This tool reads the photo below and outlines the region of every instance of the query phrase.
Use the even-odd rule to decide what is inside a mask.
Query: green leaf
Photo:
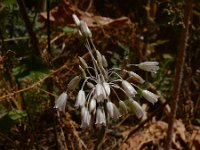
[[[12,110],[14,111],[10,111],[8,114],[9,118],[13,120],[14,121],[18,120],[19,119],[23,118],[27,116],[27,113],[25,111],[21,110]]]
[[[14,110],[9,112],[1,118],[0,119],[0,132],[5,133],[9,133],[10,130],[13,125],[17,123],[17,121],[18,121],[23,118],[27,117],[27,113],[25,111],[21,110]]]

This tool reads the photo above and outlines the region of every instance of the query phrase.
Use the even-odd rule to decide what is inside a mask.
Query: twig
[[[2,100],[15,94],[30,90],[31,89],[32,89],[44,81],[48,78],[52,76],[56,73],[60,71],[65,68],[66,68],[67,64],[64,64],[63,66],[49,74],[43,78],[38,81],[27,87],[13,92],[2,96],[0,97],[0,101],[2,101]],[[70,72],[73,68],[73,67],[68,71]]]
[[[24,37],[16,37],[4,39],[4,42],[7,42],[21,40],[27,40],[31,38],[26,36]],[[2,42],[1,40],[0,42]]]
[[[190,20],[192,12],[192,0],[188,0],[186,1],[185,10],[184,23],[185,27],[182,28],[179,44],[179,49],[178,58],[176,64],[176,74],[175,78],[173,96],[173,100],[171,108],[171,113],[169,118],[169,122],[167,134],[167,137],[165,145],[165,150],[169,150],[171,149],[172,139],[173,129],[174,121],[176,116],[177,106],[179,99],[180,90],[182,82],[183,72],[183,68],[185,60],[185,56],[187,45],[188,38],[188,34],[190,22]]]

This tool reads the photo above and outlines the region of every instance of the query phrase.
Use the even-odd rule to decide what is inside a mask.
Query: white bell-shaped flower
[[[97,102],[100,102],[104,100],[104,98],[105,100],[107,96],[103,86],[102,84],[98,83],[97,85],[96,83],[95,90],[95,96],[97,100]]]
[[[113,103],[110,101],[109,100],[106,104],[107,111],[109,114],[112,119],[114,115],[114,112]]]
[[[65,112],[65,110],[67,99],[67,94],[68,93],[64,92],[56,99],[55,103],[54,108],[59,109],[57,110]]]
[[[147,90],[143,90],[141,93],[143,97],[151,103],[153,104],[157,102],[159,97],[159,96]]]
[[[124,90],[127,94],[127,95],[131,97],[136,97],[134,96],[138,93],[137,92],[134,88],[128,81],[124,80],[122,82],[122,86]]]
[[[131,103],[135,113],[138,118],[142,118],[146,113],[142,107],[141,107],[139,103],[138,103],[134,100],[131,98],[129,98],[129,100]]]
[[[77,108],[85,106],[86,99],[85,94],[86,93],[82,90],[81,89],[78,93],[76,100],[75,107]]]
[[[95,124],[99,126],[100,125],[106,125],[106,118],[104,110],[100,107],[98,107],[97,110],[96,115],[96,119]]]
[[[139,64],[138,65],[139,68],[145,71],[156,73],[159,69],[159,65],[158,67],[159,62],[152,62],[146,61],[148,62],[143,62]]]
[[[82,121],[81,124],[81,128],[85,128],[89,126],[90,124],[91,119],[91,115],[87,108],[85,107],[83,107],[82,110],[82,119],[81,117]]]

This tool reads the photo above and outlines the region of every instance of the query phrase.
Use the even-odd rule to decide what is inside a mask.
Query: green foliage
[[[169,98],[171,96],[173,85],[173,78],[174,80],[173,72],[171,72],[171,68],[173,67],[174,63],[174,58],[169,54],[163,54],[163,56],[164,60],[162,61],[160,65],[160,69],[158,73],[157,74],[154,84],[159,91],[161,91],[162,96],[166,97],[164,98]]]
[[[13,110],[9,112],[1,118],[0,119],[0,132],[4,133],[8,133],[10,131],[11,127],[17,123],[22,119],[27,117],[27,115],[26,111],[20,110]]]

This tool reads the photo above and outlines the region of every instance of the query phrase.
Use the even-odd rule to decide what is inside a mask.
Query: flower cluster
[[[83,128],[90,126],[92,118],[97,126],[107,125],[109,119],[119,119],[123,110],[126,114],[130,111],[130,107],[132,107],[136,116],[141,119],[146,113],[139,103],[135,99],[136,94],[140,93],[146,100],[153,104],[158,101],[158,96],[148,90],[144,90],[140,88],[135,83],[142,84],[146,81],[143,78],[134,72],[118,68],[114,68],[108,69],[108,63],[104,55],[101,54],[96,48],[92,40],[92,34],[86,23],[75,15],[72,15],[73,18],[77,26],[79,34],[84,38],[86,42],[85,46],[90,54],[92,62],[92,66],[89,66],[85,60],[81,57],[79,57],[80,64],[79,67],[81,73],[79,76],[75,76],[69,83],[67,87],[67,91],[75,90],[81,85],[76,98],[75,107],[81,109],[81,117],[82,121],[81,126]],[[159,68],[158,66],[158,62],[144,62],[137,64],[131,64],[145,71],[150,72],[156,73]],[[67,92],[63,92],[57,99],[54,107],[61,111],[65,112],[65,108],[67,100]],[[127,98],[128,103],[123,100],[122,101],[118,95],[119,90]],[[125,78],[120,75],[120,71],[121,72],[125,73],[128,77]],[[111,93],[116,97],[115,102],[111,99]],[[135,82],[133,83],[129,82],[129,79],[133,79]]]

